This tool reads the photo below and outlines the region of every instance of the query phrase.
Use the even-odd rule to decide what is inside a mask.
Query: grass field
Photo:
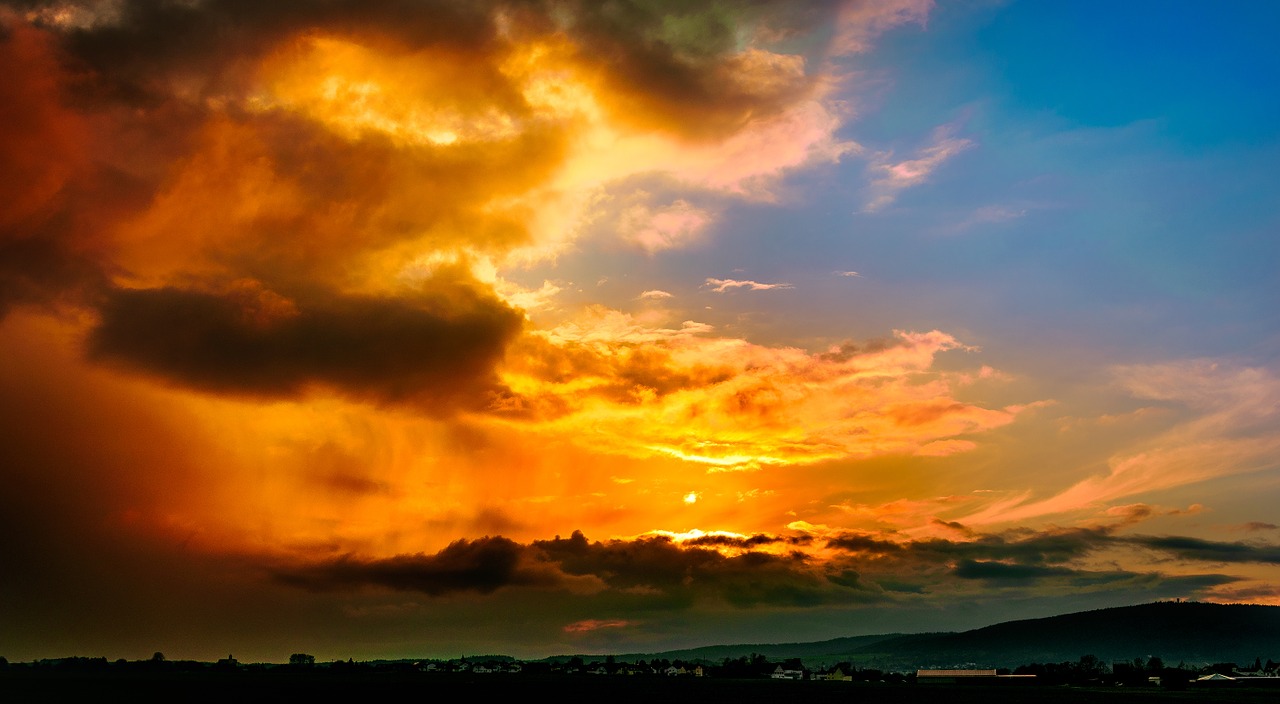
[[[348,699],[355,701],[455,701],[466,698],[486,700],[504,698],[511,702],[554,701],[669,704],[685,702],[763,702],[927,704],[1084,703],[1140,704],[1162,702],[1220,702],[1245,704],[1280,703],[1280,690],[1255,688],[1195,689],[1171,691],[1154,688],[1099,688],[1040,686],[891,685],[835,682],[640,678],[579,676],[504,676],[349,674],[345,675],[290,673],[235,673],[149,676],[100,674],[29,674],[0,676],[0,702],[88,701],[99,702],[264,702]]]

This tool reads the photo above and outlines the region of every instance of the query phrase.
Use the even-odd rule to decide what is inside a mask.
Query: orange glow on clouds
[[[925,23],[931,1],[818,3],[799,20],[786,3],[699,4],[667,17],[634,3],[525,5],[443,2],[412,22],[371,5],[319,3],[318,15],[295,23],[262,8],[233,19],[219,3],[45,3],[21,16],[0,9],[0,124],[0,311],[0,470],[36,499],[1,502],[31,534],[57,536],[31,554],[112,541],[232,562],[283,592],[409,594],[406,602],[354,605],[352,613],[398,613],[439,597],[465,602],[510,587],[548,598],[600,596],[600,612],[562,603],[547,629],[579,639],[642,630],[623,610],[919,603],[934,589],[979,596],[999,565],[1033,566],[1059,594],[1071,591],[1070,569],[1119,580],[1106,562],[1118,555],[1154,574],[1167,555],[1191,562],[1248,553],[1254,543],[1171,544],[1136,530],[1212,513],[1212,503],[1140,496],[1232,479],[1266,466],[1280,449],[1274,427],[1280,384],[1267,370],[1211,361],[1117,366],[1106,389],[1069,390],[1013,371],[1022,359],[991,354],[989,332],[933,320],[860,343],[840,328],[788,338],[761,321],[813,304],[823,285],[879,287],[886,277],[861,261],[822,261],[822,281],[801,267],[763,270],[738,262],[740,239],[722,225],[750,210],[799,204],[788,177],[833,172],[842,160],[865,161],[865,212],[888,208],[906,189],[922,187],[978,145],[945,125],[906,155],[866,148],[849,138],[851,61],[890,28]],[[1213,574],[1196,587],[1249,599],[1256,585]],[[1100,413],[1058,410],[1059,392]],[[605,291],[618,270],[634,278]],[[1109,441],[1078,442],[1086,429]]]
[[[647,328],[626,314],[597,309],[589,318],[558,327],[535,338],[547,343],[532,349],[529,363],[510,359],[509,385],[532,400],[546,430],[599,450],[638,457],[666,455],[720,470],[758,469],[767,466],[894,454],[946,455],[974,447],[971,441],[954,440],[955,436],[983,432],[1012,422],[1017,409],[992,410],[954,400],[957,380],[930,370],[936,354],[964,347],[946,333],[899,333],[895,341],[871,350],[834,349],[820,355],[787,348],[767,348],[739,340],[712,337],[704,327],[688,321],[679,329]],[[576,373],[562,380],[553,373],[570,361]]]
[[[830,97],[836,81],[804,57],[749,45],[735,48],[707,67],[715,92],[700,123],[680,118],[691,105],[637,89],[634,78],[598,64],[584,40],[505,16],[488,46],[411,45],[375,34],[310,30],[285,36],[251,65],[231,64],[225,87],[203,96],[181,87],[176,96],[208,110],[143,207],[108,224],[116,284],[228,303],[247,337],[285,335],[317,312],[317,287],[329,296],[431,294],[434,307],[515,305],[529,312],[554,305],[558,285],[526,290],[504,279],[504,266],[562,255],[589,223],[611,222],[617,236],[653,254],[706,237],[718,214],[683,198],[665,200],[627,181],[659,175],[689,192],[752,200],[774,200],[776,179],[790,170],[838,160],[860,148],[836,137],[845,109]],[[419,419],[398,393],[380,392],[377,409],[331,382],[305,385],[305,405],[297,399],[220,398],[174,390],[202,425],[235,442],[224,490],[250,482],[254,491],[236,498],[255,509],[207,518],[254,547],[328,544],[385,555],[412,547],[429,529],[393,530],[419,515],[459,530],[537,535],[543,505],[564,498],[567,458],[612,457],[651,482],[590,481],[579,494],[594,497],[577,520],[587,530],[603,526],[637,533],[655,527],[632,515],[625,527],[604,517],[635,508],[656,485],[691,509],[712,510],[714,493],[665,486],[680,466],[715,473],[897,457],[946,458],[981,448],[983,434],[1011,424],[1026,406],[989,407],[959,399],[970,385],[993,376],[988,366],[968,375],[936,369],[938,355],[970,350],[945,332],[898,332],[887,342],[814,351],[754,344],[690,319],[672,327],[596,305],[544,328],[527,319],[493,371],[494,390],[458,418]],[[845,12],[836,54],[863,51],[870,36],[925,14],[921,3],[901,3],[874,13]],[[944,135],[918,159],[885,166],[890,192],[910,185],[968,143]],[[71,171],[41,174],[21,199],[38,205]],[[707,278],[711,290],[791,288],[790,284]],[[19,48],[41,63],[38,30],[19,27]],[[532,439],[548,448],[537,460],[500,436]],[[34,103],[49,106],[52,87],[33,82]],[[75,142],[78,128],[67,127],[54,142]],[[489,463],[522,467],[517,480]],[[249,527],[240,520],[268,509],[270,514]],[[500,489],[478,479],[503,476]]]

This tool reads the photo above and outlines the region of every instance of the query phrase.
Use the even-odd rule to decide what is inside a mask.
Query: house
[[[220,659],[215,663],[214,667],[220,669],[235,669],[239,667],[239,661],[234,658],[230,653],[226,658]]]
[[[773,679],[804,680],[804,674],[803,670],[791,669],[784,669],[783,665],[778,665],[774,672],[769,676]]]

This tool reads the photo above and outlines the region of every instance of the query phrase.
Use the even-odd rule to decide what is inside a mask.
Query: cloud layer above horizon
[[[977,34],[997,46],[1022,40],[1009,23],[1043,20],[1030,8],[942,8],[926,0],[710,3],[393,0],[252,5],[232,0],[5,0],[0,17],[0,267],[0,503],[6,603],[30,605],[0,642],[11,660],[87,649],[272,652],[308,632],[322,653],[371,655],[452,653],[455,646],[523,651],[687,642],[729,612],[735,622],[710,638],[767,637],[783,614],[800,614],[788,641],[872,628],[872,607],[917,623],[936,608],[1006,602],[1029,614],[1171,596],[1276,603],[1279,389],[1274,280],[1260,268],[1275,178],[1248,178],[1280,144],[1275,130],[1234,143],[1205,142],[1156,94],[1120,121],[1069,111],[1046,119],[1027,91],[976,58],[945,92],[933,68]],[[175,631],[171,617],[201,604],[246,604],[246,614],[282,614],[263,634],[205,620]],[[1151,221],[1170,188],[1226,189],[1218,170],[1242,181],[1244,208],[1179,200],[1182,218]],[[144,617],[84,616],[114,597]],[[396,621],[436,627],[436,641],[406,635]],[[504,614],[523,607],[535,614],[514,631]],[[41,632],[39,618],[71,604]]]

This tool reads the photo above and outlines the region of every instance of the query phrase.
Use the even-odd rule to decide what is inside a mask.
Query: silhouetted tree
[[[292,666],[296,666],[305,667],[314,665],[315,661],[315,656],[303,653],[295,653],[290,656],[289,663]]]
[[[1089,654],[1081,656],[1078,664],[1080,672],[1084,675],[1089,676],[1105,674],[1106,669],[1106,665],[1098,658],[1095,655]]]

